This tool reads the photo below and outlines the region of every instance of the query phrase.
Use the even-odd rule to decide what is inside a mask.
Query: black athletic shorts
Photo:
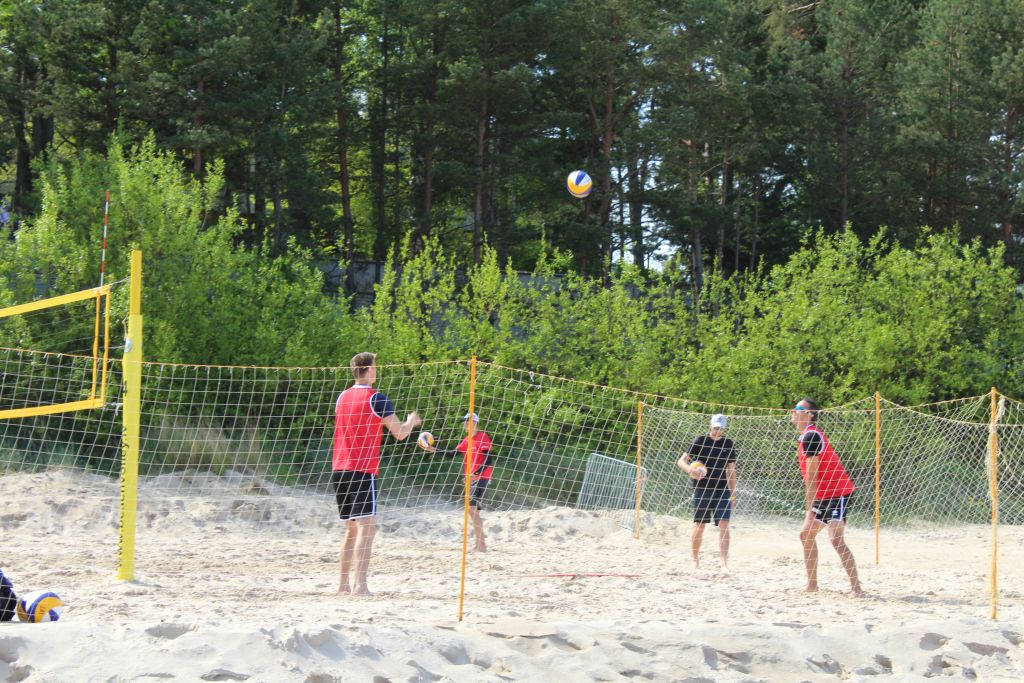
[[[819,500],[815,500],[812,509],[815,514],[816,519],[824,523],[835,522],[844,522],[849,510],[851,495],[834,498]]]
[[[374,516],[376,512],[376,504],[377,500],[375,475],[367,473],[344,470],[337,470],[332,472],[332,482],[335,492],[335,496],[340,518],[344,520],[349,520]]]
[[[488,479],[479,479],[472,483],[470,491],[470,504],[477,507],[479,511],[482,510],[482,501],[490,480]]]
[[[729,521],[731,517],[731,493],[728,488],[717,489],[694,488],[694,515],[693,522],[698,523],[707,523],[713,521],[716,526],[722,521]]]

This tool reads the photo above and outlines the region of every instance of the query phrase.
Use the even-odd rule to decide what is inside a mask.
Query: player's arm
[[[819,459],[817,456],[807,456],[806,461],[805,502],[805,513],[810,514],[812,508],[814,504],[818,481]]]
[[[726,466],[726,473],[727,483],[730,493],[730,503],[734,505],[737,489],[737,479],[736,462],[738,457],[738,453],[735,444],[730,441],[729,453]]]
[[[805,483],[805,512],[809,514],[813,506],[818,485],[820,460],[819,456],[825,448],[820,435],[815,432],[809,432],[802,437],[806,464]]]
[[[730,494],[730,503],[733,503],[736,493],[736,464],[734,460],[727,463],[726,470],[726,476]]]
[[[684,453],[677,462],[677,466],[684,472],[689,475],[692,475],[691,468],[691,462],[696,459],[695,456],[691,455],[691,451],[697,450],[698,446],[698,440],[694,440],[690,447]]]
[[[402,441],[406,439],[418,425],[422,424],[422,420],[415,411],[409,414],[404,422],[399,420],[395,414],[393,413],[383,418],[382,422],[396,440]]]
[[[462,455],[459,451],[455,449],[447,450],[440,450],[433,446],[426,447],[424,448],[433,455],[436,455],[444,457],[456,457]]]

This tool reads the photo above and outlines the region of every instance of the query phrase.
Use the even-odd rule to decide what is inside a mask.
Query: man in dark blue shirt
[[[736,486],[736,450],[732,441],[724,436],[727,425],[726,416],[717,413],[711,419],[709,433],[695,438],[691,445],[678,461],[677,466],[694,480],[694,524],[691,541],[692,556],[694,569],[699,569],[699,556],[705,524],[713,520],[719,531],[720,563],[722,571],[728,574],[729,525]]]

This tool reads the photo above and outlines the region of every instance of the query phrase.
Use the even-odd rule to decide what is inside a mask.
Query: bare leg
[[[808,582],[806,589],[807,592],[813,592],[818,590],[817,579],[818,552],[816,540],[816,536],[822,525],[818,520],[812,518],[805,521],[800,533],[800,538],[802,545],[805,564]]]
[[[356,520],[358,527],[358,533],[354,556],[353,567],[355,575],[351,592],[356,595],[371,595],[367,584],[368,568],[374,539],[376,532],[375,517],[366,517]]]
[[[849,548],[845,542],[844,536],[845,526],[845,522],[833,522],[828,525],[828,531],[829,537],[833,546],[839,555],[843,567],[847,573],[851,584],[851,594],[855,597],[860,597],[864,595],[863,591],[860,584],[855,560]]]
[[[341,546],[340,557],[340,572],[339,593],[349,593],[351,589],[349,578],[353,565],[355,549],[357,538],[357,525],[355,521],[351,520],[346,520],[346,534]]]
[[[474,552],[487,552],[486,543],[483,524],[479,509],[476,505],[470,506],[470,515],[473,522],[475,543]]]
[[[730,535],[729,524],[729,520],[724,520],[719,523],[719,537],[720,559],[720,566],[724,573],[728,573],[728,562]]]
[[[691,539],[691,547],[693,567],[695,569],[699,569],[699,557],[705,523],[703,522],[695,522],[693,527]]]

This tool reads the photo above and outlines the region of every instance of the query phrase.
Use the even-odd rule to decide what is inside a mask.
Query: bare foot
[[[700,565],[699,560],[693,560],[692,563],[692,569],[695,571],[700,569]]]
[[[805,592],[809,592],[809,593],[818,591],[818,587],[816,583],[809,583],[805,589]]]
[[[482,553],[487,551],[487,548],[484,546],[476,546],[473,548],[473,552],[478,553]]]
[[[346,585],[340,585],[338,591],[339,594],[347,594],[351,592],[348,586]]]
[[[866,597],[866,594],[859,585],[850,590],[851,592],[851,596],[855,598],[862,598]]]
[[[726,577],[730,577],[730,573],[729,566],[724,562],[720,564],[720,572],[722,576]]]
[[[363,586],[361,587],[352,589],[351,594],[357,596],[373,596],[374,594],[369,590],[367,586]]]

